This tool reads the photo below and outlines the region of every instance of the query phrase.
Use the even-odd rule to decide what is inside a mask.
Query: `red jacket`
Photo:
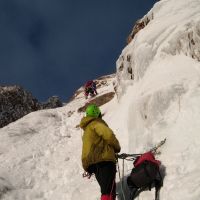
[[[85,84],[85,87],[90,87],[95,83],[91,80],[89,81]]]

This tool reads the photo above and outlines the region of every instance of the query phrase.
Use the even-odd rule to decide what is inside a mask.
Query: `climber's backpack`
[[[161,163],[160,161],[156,160],[152,152],[147,152],[137,157],[133,164],[135,166],[134,167],[131,172],[130,176],[128,176],[127,181],[129,188],[134,188],[135,190],[134,189],[135,193],[137,188],[137,190],[143,190],[147,188],[149,188],[150,191],[152,186],[154,183],[155,188],[157,189],[161,187],[162,185],[162,178],[160,174],[159,167]]]

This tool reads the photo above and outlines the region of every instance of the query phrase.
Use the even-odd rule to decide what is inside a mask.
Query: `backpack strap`
[[[158,194],[160,194],[160,190],[163,184],[163,179],[160,173],[160,171],[158,168],[159,179],[155,179],[154,183],[155,181],[155,200],[159,200],[160,199],[160,195]]]
[[[159,186],[155,186],[155,200],[159,200],[160,198],[160,192],[161,186],[157,187]]]

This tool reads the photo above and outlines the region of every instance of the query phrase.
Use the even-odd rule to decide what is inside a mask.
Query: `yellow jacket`
[[[83,137],[82,138],[83,142],[82,153],[82,164],[85,171],[87,171],[87,170],[90,165],[104,161],[111,161],[116,162],[115,153],[121,152],[120,151],[121,147],[113,132],[108,126],[105,121],[100,118],[96,118],[87,116],[83,117],[81,121],[80,126],[84,131]]]

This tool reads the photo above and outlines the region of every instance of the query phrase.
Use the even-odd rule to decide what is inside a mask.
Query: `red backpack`
[[[159,167],[161,163],[160,161],[156,160],[152,152],[147,152],[137,157],[133,164],[134,166],[134,167],[131,172],[130,176],[128,176],[127,181],[128,186],[138,188],[138,189],[143,188],[149,187],[150,190],[152,184],[156,182],[154,181],[160,181],[161,183],[162,179],[159,171]]]
[[[143,154],[142,155],[137,157],[133,164],[134,164],[134,167],[136,167],[141,164],[145,161],[149,161],[156,164],[158,166],[162,163],[158,160],[156,160],[152,152],[150,151],[148,152],[147,152]]]

